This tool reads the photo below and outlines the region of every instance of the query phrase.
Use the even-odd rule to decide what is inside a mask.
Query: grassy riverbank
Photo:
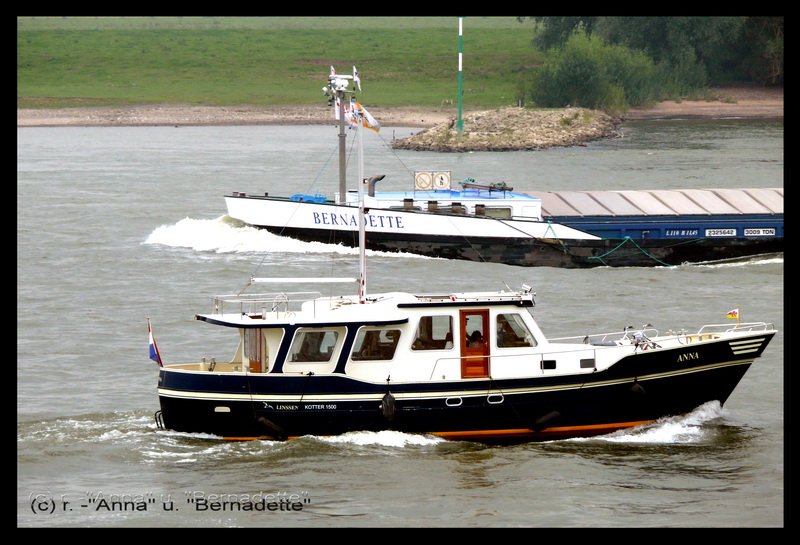
[[[373,107],[455,107],[458,89],[458,17],[18,17],[17,22],[17,67],[18,107],[112,106],[165,103],[258,106],[319,104],[324,100],[321,91],[331,64],[342,73],[351,73],[353,64],[359,69],[363,85],[362,102]],[[541,62],[543,55],[530,44],[534,34],[532,22],[520,23],[513,17],[464,17],[463,84],[465,108],[474,109],[516,105],[519,93],[520,73]]]

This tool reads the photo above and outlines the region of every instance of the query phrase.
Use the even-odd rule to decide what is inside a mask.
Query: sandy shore
[[[278,106],[274,107],[230,106],[220,107],[189,105],[164,104],[120,107],[89,107],[42,109],[17,108],[17,127],[51,126],[125,126],[194,125],[274,125],[297,124],[334,124],[330,108],[324,105],[312,106]],[[699,117],[713,118],[728,117],[747,117],[764,118],[783,117],[783,88],[773,89],[759,87],[734,87],[715,90],[721,100],[713,101],[664,101],[650,108],[629,110],[623,117],[627,119],[645,119]],[[371,108],[370,112],[385,127],[397,126],[429,128],[456,118],[456,108]]]
[[[721,99],[716,101],[669,101],[661,102],[650,108],[642,109],[631,109],[625,115],[625,119],[645,119],[701,117],[708,118],[740,117],[753,118],[782,118],[784,114],[784,88],[749,87],[733,87],[714,89],[715,94]]]
[[[221,107],[190,105],[165,104],[116,107],[87,107],[44,109],[17,109],[18,127],[48,126],[118,126],[257,125],[324,124],[336,124],[331,108],[324,105],[316,106],[287,106],[265,107],[249,106]],[[444,109],[407,108],[369,108],[370,112],[383,126],[430,127],[447,121],[456,116],[457,112]]]

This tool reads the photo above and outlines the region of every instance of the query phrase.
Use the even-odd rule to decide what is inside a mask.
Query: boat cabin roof
[[[240,328],[268,328],[303,325],[326,326],[357,324],[385,325],[406,323],[415,309],[484,307],[491,306],[534,307],[533,292],[505,292],[487,292],[420,294],[393,292],[369,295],[364,304],[359,304],[357,296],[321,297],[308,298],[308,291],[301,294],[283,293],[215,296],[214,301],[214,312],[206,314],[197,314],[195,319],[218,325]]]

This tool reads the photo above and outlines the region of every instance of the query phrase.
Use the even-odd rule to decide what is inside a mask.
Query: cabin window
[[[337,341],[339,336],[339,332],[332,330],[304,330],[302,329],[297,332],[290,351],[290,362],[326,362],[330,361]]]
[[[497,346],[502,348],[515,347],[533,347],[537,345],[535,339],[519,314],[497,314]]]
[[[512,216],[512,212],[511,208],[507,207],[491,207],[487,206],[485,209],[485,216],[494,218],[505,219],[510,219]]]
[[[556,360],[542,360],[541,364],[541,368],[544,370],[555,370],[556,368]]]
[[[393,359],[398,343],[400,337],[401,331],[397,329],[379,329],[361,328],[354,343],[351,359],[354,361],[369,360],[389,360]]]
[[[453,349],[453,325],[452,317],[448,315],[421,316],[412,345],[412,350],[430,350]]]
[[[468,334],[467,341],[467,347],[479,347],[483,346],[485,341],[484,336],[484,331],[488,336],[488,330],[484,328],[484,319],[488,319],[488,313],[470,313],[464,315],[465,320],[463,323],[464,331]]]

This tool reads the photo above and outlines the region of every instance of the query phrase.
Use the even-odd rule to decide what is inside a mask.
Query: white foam
[[[48,439],[57,441],[96,440],[108,440],[141,435],[145,432],[156,427],[151,416],[138,416],[125,413],[113,413],[113,418],[107,419],[100,415],[82,417],[78,416],[39,422],[35,424],[30,424],[26,433],[20,435],[18,440],[23,441],[29,439]],[[143,430],[142,426],[148,429]],[[124,429],[129,431],[120,431]]]
[[[166,459],[173,458],[185,458],[196,454],[193,452],[174,452],[162,451],[146,450],[142,450],[142,454],[149,457],[154,458],[162,458]]]
[[[142,433],[140,430],[128,431],[112,430],[101,434],[97,439],[99,441],[111,440],[115,440],[122,439],[130,437],[138,437],[142,435]]]
[[[446,441],[442,439],[423,435],[406,433],[388,430],[377,432],[350,432],[337,436],[315,437],[319,440],[330,443],[348,443],[362,446],[369,445],[375,445],[401,448],[412,445],[420,446],[434,445]]]
[[[727,262],[715,262],[691,264],[685,264],[689,266],[701,268],[710,268],[714,269],[723,268],[736,268],[757,265],[759,266],[764,265],[784,264],[784,260],[781,254],[781,257],[776,256],[764,257],[755,256],[749,259],[745,259]]]
[[[155,229],[142,244],[157,244],[177,248],[188,248],[199,252],[234,253],[266,252],[273,253],[332,253],[346,255],[358,255],[358,249],[336,244],[329,244],[318,242],[304,242],[270,233],[269,231],[248,226],[228,216],[224,215],[214,219],[201,219],[185,218],[172,225],[163,225]],[[425,259],[425,257],[411,254],[367,251],[368,255],[400,256]]]
[[[708,430],[704,428],[704,424],[723,415],[723,410],[719,402],[713,401],[703,405],[686,415],[660,419],[654,423],[643,426],[616,432],[611,434],[590,439],[577,439],[582,441],[595,440],[623,443],[673,444],[696,443],[705,439]]]
[[[221,437],[211,434],[195,432],[182,432],[170,430],[159,430],[158,434],[162,436],[169,437],[179,438],[198,439],[208,440],[223,441]]]

